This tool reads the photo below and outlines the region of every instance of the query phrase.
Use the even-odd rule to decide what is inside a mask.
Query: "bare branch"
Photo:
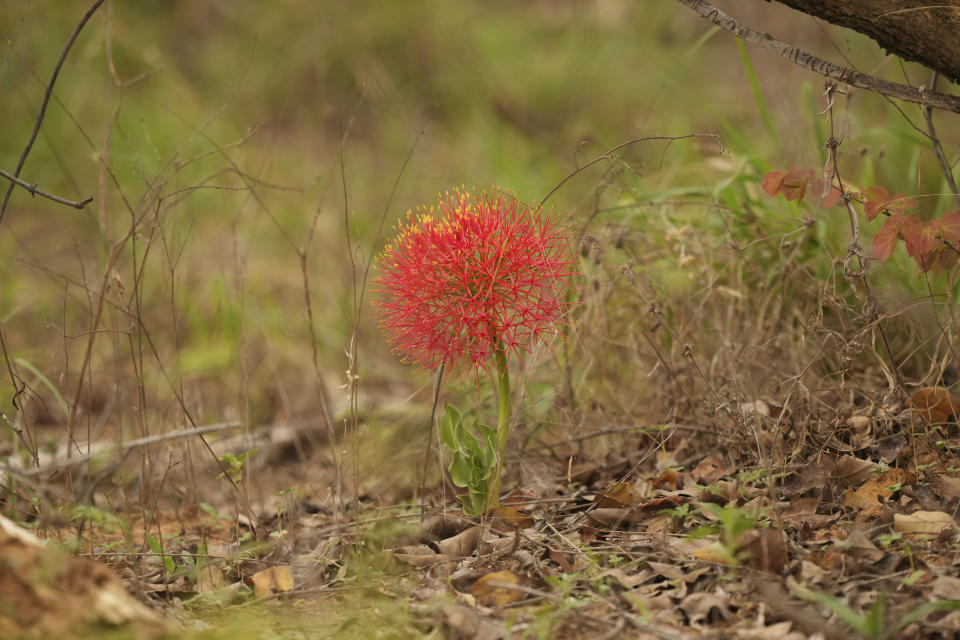
[[[16,426],[1,410],[0,412],[0,417],[17,436],[22,444],[30,455],[36,466],[39,466],[39,458],[37,452],[32,449],[26,440],[23,431]]]
[[[125,454],[133,449],[150,445],[165,441],[218,432],[242,428],[243,424],[237,421],[200,426],[138,438],[122,443],[118,448],[111,444],[104,444],[90,447],[90,452],[84,455],[53,460],[41,467],[37,460],[37,468],[24,470],[0,464],[0,471],[7,472],[15,472],[24,477],[29,477],[53,473],[65,468],[86,462],[106,453],[112,453]]]
[[[93,200],[92,196],[80,201],[75,201],[69,200],[43,190],[38,187],[36,183],[30,183],[23,180],[12,174],[0,169],[0,176],[25,189],[35,196],[38,195],[58,203],[78,209],[82,209]]]
[[[774,50],[777,54],[796,64],[807,68],[824,76],[832,78],[853,86],[905,101],[960,114],[960,97],[927,91],[888,81],[847,68],[832,63],[777,39],[769,34],[744,25],[714,6],[702,0],[677,0],[708,21],[732,33],[745,41],[758,46]]]
[[[59,57],[47,86],[33,130],[29,139],[21,154],[12,177],[18,177],[37,137],[45,115],[46,109],[51,98],[54,86],[68,54],[80,32],[96,11],[103,4],[104,0],[95,0],[91,6],[72,32]],[[6,211],[8,203],[16,183],[11,182],[0,205],[0,223]]]

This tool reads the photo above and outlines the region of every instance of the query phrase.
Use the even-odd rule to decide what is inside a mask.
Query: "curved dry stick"
[[[655,140],[666,140],[671,142],[679,140],[702,137],[712,138],[719,141],[719,137],[715,134],[694,133],[685,135],[677,136],[655,135],[636,138],[625,141],[609,149],[601,155],[586,163],[578,167],[566,176],[537,204],[537,209],[541,208],[546,201],[568,181],[586,169],[604,160],[613,159],[616,152],[624,148],[640,142]]]
[[[39,133],[56,81],[68,54],[80,32],[96,11],[103,4],[104,0],[95,0],[73,31],[63,49],[56,64],[46,89],[32,133],[19,159],[13,174],[13,178],[18,178],[25,162]],[[2,223],[15,183],[11,182],[0,205],[0,223]]]

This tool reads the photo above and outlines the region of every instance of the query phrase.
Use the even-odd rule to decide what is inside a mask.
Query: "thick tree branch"
[[[887,51],[904,59],[919,63],[960,84],[960,1],[956,0],[870,0],[776,0],[781,4],[834,24],[854,30],[871,38]]]
[[[960,97],[928,91],[888,81],[837,65],[777,39],[768,34],[744,25],[732,17],[703,0],[677,0],[690,8],[703,18],[752,44],[773,50],[779,55],[796,64],[807,68],[824,76],[832,78],[852,86],[872,91],[897,99],[960,114]]]

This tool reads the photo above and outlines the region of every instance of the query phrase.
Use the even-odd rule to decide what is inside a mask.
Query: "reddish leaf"
[[[771,197],[776,197],[780,192],[784,176],[786,176],[788,172],[778,171],[772,171],[766,174],[765,173],[762,183],[762,187],[767,194]]]
[[[943,214],[937,221],[939,234],[943,239],[952,243],[960,242],[960,209],[957,209]]]
[[[791,201],[793,200],[802,201],[808,185],[813,179],[814,175],[812,170],[801,170],[793,168],[783,177],[780,189],[786,200]]]
[[[822,178],[818,177],[811,182],[811,193],[818,198],[822,198],[821,207],[830,207],[840,203],[842,194],[840,188],[836,185],[831,184],[828,190],[825,182]]]
[[[924,268],[923,255],[931,251],[936,243],[936,230],[930,225],[923,222],[914,214],[904,217],[901,226],[901,232],[905,241],[908,254]]]
[[[939,243],[932,251],[924,255],[923,259],[923,263],[929,270],[938,275],[943,273],[949,270],[955,266],[960,256],[955,249],[943,243]]]
[[[782,193],[788,201],[803,199],[808,185],[814,178],[814,173],[812,169],[802,170],[793,165],[788,172],[775,171],[765,174],[761,187],[772,197]]]
[[[903,218],[902,214],[898,214],[887,219],[874,236],[873,240],[872,249],[874,256],[877,260],[883,261],[887,259],[892,255],[898,240],[901,222]]]
[[[885,187],[881,186],[875,186],[863,190],[861,195],[864,199],[864,209],[866,218],[871,221],[877,217],[883,208],[883,204],[889,198],[889,194]]]
[[[862,193],[864,200],[864,208],[865,214],[868,220],[874,220],[881,212],[892,213],[905,211],[917,206],[917,202],[901,193],[891,196],[885,187],[881,186],[876,186],[865,189]]]
[[[906,211],[918,206],[918,201],[908,197],[901,193],[898,193],[891,197],[886,206],[886,210],[893,212],[901,212]]]

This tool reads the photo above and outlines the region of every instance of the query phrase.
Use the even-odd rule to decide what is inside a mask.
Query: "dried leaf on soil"
[[[252,575],[250,579],[253,584],[255,597],[260,598],[291,590],[294,586],[294,579],[290,567],[282,565],[267,568]]]
[[[708,485],[712,484],[720,478],[731,474],[735,471],[735,467],[724,456],[717,454],[706,456],[691,473],[692,477],[697,481],[703,484]]]
[[[928,540],[936,538],[947,532],[957,533],[958,527],[952,516],[948,513],[935,511],[917,511],[911,514],[894,514],[894,532],[903,534],[905,538],[912,540]]]
[[[522,577],[506,570],[489,573],[478,579],[471,588],[470,592],[480,604],[502,606],[524,599],[526,594],[523,590],[510,588],[511,585],[522,585]]]
[[[960,397],[943,387],[924,387],[914,392],[911,396],[911,404],[916,410],[917,415],[927,422],[933,424],[950,422],[950,417],[960,415]]]
[[[478,525],[474,525],[456,535],[441,541],[437,545],[439,552],[444,555],[465,556],[471,554],[476,548],[480,540],[483,531],[482,527]]]
[[[527,513],[522,511],[517,507],[509,504],[505,504],[495,507],[490,513],[492,520],[491,524],[495,529],[510,531],[516,528],[524,529],[534,526],[534,519]]]
[[[640,496],[635,487],[630,482],[621,482],[612,484],[606,489],[596,495],[594,499],[595,504],[601,508],[613,508],[630,507],[635,505],[640,500]]]
[[[863,508],[883,502],[890,498],[893,494],[892,488],[900,485],[916,483],[917,475],[902,469],[890,469],[865,483],[854,492],[848,493],[844,500],[844,505],[857,508]]]
[[[771,527],[759,531],[757,536],[744,546],[747,553],[747,564],[753,568],[778,574],[782,572],[788,561],[789,555],[785,537],[783,531]]]

